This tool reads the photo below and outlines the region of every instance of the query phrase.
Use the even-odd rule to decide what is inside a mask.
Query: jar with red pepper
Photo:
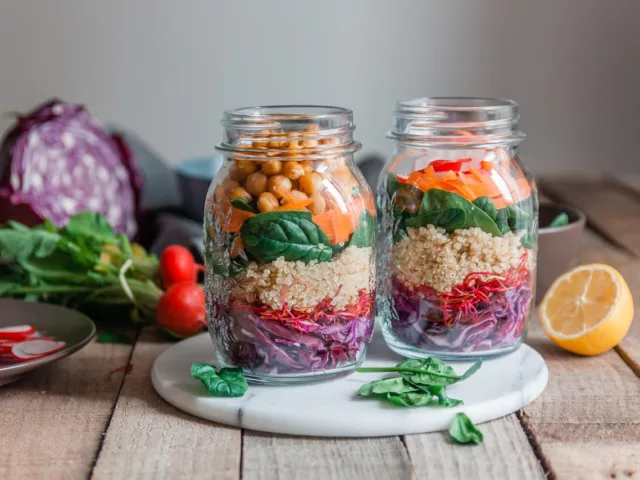
[[[396,141],[396,147],[380,179],[377,196],[379,210],[377,311],[386,342],[396,352],[409,357],[471,358],[502,354],[517,349],[524,338],[533,309],[538,221],[538,201],[535,183],[519,161],[518,146],[525,136],[518,129],[518,106],[514,101],[482,98],[422,98],[398,103],[394,112],[393,127],[387,137]]]

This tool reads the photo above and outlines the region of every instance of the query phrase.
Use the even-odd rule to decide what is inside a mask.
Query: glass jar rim
[[[264,151],[247,148],[247,143],[264,143],[265,131],[270,130],[268,143],[299,141],[317,141],[318,145],[310,148],[307,156],[303,149],[302,154],[309,159],[323,159],[341,155],[352,154],[361,148],[361,144],[353,139],[352,134],[355,129],[352,110],[342,107],[319,105],[267,105],[244,107],[225,111],[221,123],[225,130],[225,140],[216,145],[216,150],[241,158],[251,158],[265,153]],[[328,139],[338,140],[326,145],[322,144]],[[276,155],[271,159],[282,159]]]
[[[433,146],[446,145],[451,148],[463,148],[489,146],[500,144],[519,144],[526,135],[518,130],[519,114],[519,105],[514,100],[485,97],[422,97],[409,100],[397,102],[393,111],[393,129],[387,133],[387,137],[401,143],[416,145]]]

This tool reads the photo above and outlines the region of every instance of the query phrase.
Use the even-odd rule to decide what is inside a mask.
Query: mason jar
[[[311,380],[354,370],[363,360],[373,330],[375,299],[375,203],[370,189],[354,163],[353,155],[361,146],[353,138],[354,125],[351,111],[343,108],[318,106],[269,106],[243,108],[223,113],[224,140],[216,147],[227,159],[210,186],[205,207],[205,284],[209,330],[214,343],[218,366],[242,367],[248,380],[257,383],[281,383]]]
[[[509,100],[482,98],[421,98],[397,103],[393,116],[393,126],[387,137],[395,141],[395,149],[380,178],[377,194],[379,220],[377,312],[388,347],[404,356],[418,358],[433,356],[448,359],[463,359],[503,354],[517,349],[526,335],[528,323],[533,312],[538,226],[538,198],[534,180],[519,161],[518,147],[525,135],[518,130],[518,104]]]

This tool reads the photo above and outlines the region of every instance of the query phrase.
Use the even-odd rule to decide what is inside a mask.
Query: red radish
[[[62,341],[55,341],[38,339],[36,340],[28,340],[15,344],[12,348],[11,353],[14,358],[21,360],[28,360],[43,357],[54,353],[65,348],[66,343]]]
[[[167,288],[174,284],[185,281],[195,283],[197,280],[198,271],[203,270],[203,266],[196,263],[192,254],[188,249],[179,245],[171,245],[162,252],[160,259],[160,273],[163,286]]]
[[[36,334],[36,329],[29,325],[19,325],[17,326],[13,326],[0,328],[0,339],[7,339],[18,340],[27,338],[32,335]]]
[[[160,299],[157,306],[156,317],[156,322],[158,326],[174,336],[181,337],[186,337],[194,335],[206,328],[205,294],[202,288],[196,284],[191,282],[181,282],[173,285],[168,289]]]

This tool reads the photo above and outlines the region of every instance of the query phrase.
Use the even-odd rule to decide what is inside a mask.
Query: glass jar
[[[375,205],[372,193],[353,160],[353,155],[361,146],[351,138],[354,127],[351,111],[343,108],[315,106],[269,106],[246,108],[225,112],[223,119],[224,139],[216,148],[225,155],[226,161],[209,188],[205,209],[205,240],[206,292],[209,329],[214,343],[218,365],[242,367],[248,379],[255,383],[281,383],[311,380],[353,370],[362,362],[372,334],[375,315]]]
[[[378,232],[378,290],[377,310],[387,345],[402,356],[419,358],[434,356],[447,359],[464,359],[502,354],[517,349],[524,338],[533,309],[538,227],[538,199],[534,180],[520,164],[517,148],[525,135],[518,130],[518,106],[514,101],[482,98],[422,98],[396,104],[393,126],[387,137],[396,141],[396,147],[381,176],[377,191],[378,212],[381,217]]]

